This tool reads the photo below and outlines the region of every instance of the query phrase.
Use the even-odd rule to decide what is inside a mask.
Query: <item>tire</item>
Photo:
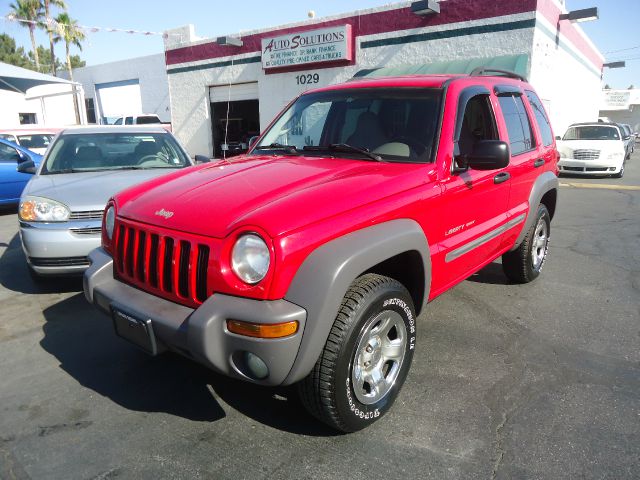
[[[297,385],[302,403],[311,414],[334,429],[344,432],[352,432],[365,428],[380,418],[390,409],[404,382],[413,358],[416,334],[415,311],[412,300],[406,288],[396,280],[376,274],[366,274],[355,280],[346,293],[323,350],[311,373]],[[375,379],[379,381],[376,388]]]
[[[536,212],[535,220],[519,247],[515,250],[505,253],[502,257],[502,261],[503,271],[510,280],[516,283],[527,283],[533,281],[539,276],[541,272],[547,257],[550,234],[550,216],[548,210],[544,204],[540,204]]]

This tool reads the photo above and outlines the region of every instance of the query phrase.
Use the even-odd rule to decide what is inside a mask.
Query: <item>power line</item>
[[[604,52],[605,54],[614,53],[625,51],[632,50],[640,48],[640,45],[632,47],[631,47],[615,50]]]

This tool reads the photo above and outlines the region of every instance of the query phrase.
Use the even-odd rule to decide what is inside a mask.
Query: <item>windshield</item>
[[[154,115],[151,115],[147,116],[138,116],[137,119],[137,124],[156,124],[161,123],[158,117]]]
[[[47,157],[41,174],[47,174],[126,169],[180,168],[192,165],[190,160],[171,135],[160,133],[71,133],[61,135],[51,148]]]
[[[415,162],[432,162],[436,132],[440,116],[441,90],[420,88],[374,88],[368,89],[349,89],[329,91],[303,95],[283,113],[254,149],[253,154],[271,150],[292,154],[304,150],[306,155],[327,154],[352,157],[367,159],[376,157],[386,161]],[[367,155],[356,150],[371,152],[376,155]]]
[[[18,138],[19,144],[24,147],[29,149],[34,148],[42,148],[46,149],[49,145],[54,135],[52,134],[32,134],[28,135],[19,135]]]
[[[588,126],[570,127],[564,135],[563,140],[619,140],[620,136],[617,128],[610,126],[597,126]]]

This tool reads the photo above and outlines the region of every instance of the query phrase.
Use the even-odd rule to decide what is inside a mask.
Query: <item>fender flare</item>
[[[307,312],[307,318],[300,347],[294,364],[283,384],[287,385],[298,381],[307,376],[314,366],[326,342],[344,296],[354,279],[381,262],[400,254],[410,251],[417,251],[421,257],[425,274],[423,302],[426,302],[431,287],[431,259],[428,241],[424,232],[416,221],[408,219],[397,219],[372,226],[348,234],[321,245],[308,256],[298,270],[286,294],[285,299],[304,308]]]
[[[516,250],[520,245],[535,220],[537,208],[545,194],[550,191],[559,189],[559,181],[557,176],[551,171],[547,171],[540,175],[535,181],[529,196],[529,210],[523,227],[514,245],[510,251]]]

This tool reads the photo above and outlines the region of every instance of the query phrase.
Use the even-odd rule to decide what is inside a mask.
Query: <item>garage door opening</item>
[[[210,87],[210,93],[213,146],[213,154],[215,158],[228,157],[241,154],[247,151],[250,138],[260,133],[259,114],[258,87],[257,83],[247,83],[214,87]]]

